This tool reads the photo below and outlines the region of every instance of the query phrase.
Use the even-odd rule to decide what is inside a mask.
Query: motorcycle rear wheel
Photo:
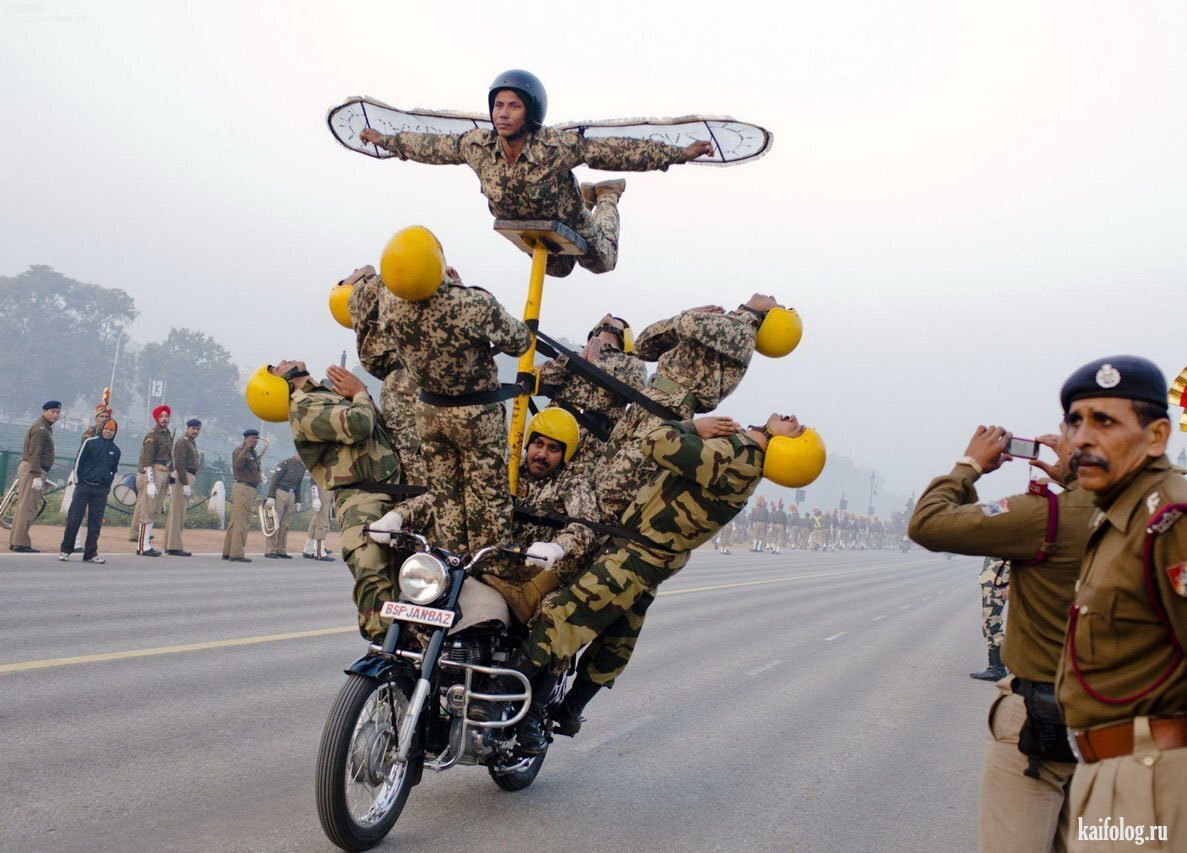
[[[394,762],[398,729],[407,708],[410,690],[400,681],[378,681],[352,673],[337,696],[326,723],[319,748],[316,775],[316,796],[319,819],[328,838],[340,848],[350,851],[367,850],[379,844],[391,830],[401,813],[411,789],[414,773],[410,764],[401,765]]]
[[[547,753],[545,752],[511,765],[488,765],[488,771],[493,781],[501,788],[508,791],[520,791],[531,785],[540,771]]]

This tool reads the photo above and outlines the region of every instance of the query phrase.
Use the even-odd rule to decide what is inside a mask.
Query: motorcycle
[[[346,669],[347,679],[334,702],[322,735],[316,769],[316,798],[320,823],[330,840],[344,850],[366,850],[380,843],[393,827],[425,768],[440,772],[459,765],[485,766],[495,785],[512,792],[529,787],[539,773],[547,752],[527,756],[516,752],[516,725],[526,716],[531,702],[531,684],[523,674],[505,666],[524,637],[514,629],[506,603],[495,590],[472,577],[475,570],[491,558],[525,560],[522,550],[489,546],[465,556],[431,546],[423,536],[407,531],[392,534],[392,549],[405,556],[398,573],[399,600],[385,602],[380,615],[393,620],[381,644],[371,644],[368,653]],[[550,698],[550,706],[564,699],[566,678],[560,678]]]

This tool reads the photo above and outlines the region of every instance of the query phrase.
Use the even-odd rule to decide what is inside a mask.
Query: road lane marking
[[[876,622],[886,618],[886,614],[882,614],[871,619],[872,622]]]
[[[747,671],[746,675],[751,677],[756,676],[773,668],[779,665],[782,662],[779,660],[774,660],[753,669]]]
[[[340,634],[358,630],[356,626],[317,629],[280,634],[212,641],[173,646],[138,649],[116,652],[23,662],[0,665],[0,674],[79,664],[111,661],[135,658],[249,645],[287,640]]]
[[[834,640],[847,634],[847,631],[842,631],[838,633],[824,639],[826,642],[830,642]]]
[[[357,631],[357,625],[305,631],[203,642],[182,645],[137,649],[98,654],[0,664],[0,674],[52,668],[71,665],[106,662],[187,652],[227,648],[296,639],[333,635]],[[723,584],[659,592],[657,596],[667,596],[822,578],[868,573],[906,566],[922,566],[927,562],[911,561],[868,568],[790,576],[762,580]]]

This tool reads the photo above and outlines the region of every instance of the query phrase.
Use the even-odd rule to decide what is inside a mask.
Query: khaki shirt
[[[1049,683],[1055,680],[1075,585],[1091,528],[1089,523],[1094,511],[1092,494],[1079,488],[1074,481],[1057,496],[1058,520],[1054,546],[1046,560],[1031,564],[1046,540],[1049,506],[1046,496],[1030,494],[1015,495],[991,504],[979,504],[974,484],[978,476],[972,467],[958,463],[950,474],[934,479],[920,497],[909,524],[910,538],[929,550],[1014,561],[1010,576],[1010,610],[1001,658],[1013,674],[1030,680]]]
[[[1174,655],[1170,634],[1152,607],[1142,571],[1142,550],[1146,535],[1146,522],[1167,503],[1187,503],[1187,479],[1173,470],[1165,455],[1147,464],[1118,494],[1100,499],[1075,595],[1074,642],[1080,677],[1073,672],[1069,646],[1063,650],[1057,682],[1057,694],[1069,728],[1081,730],[1123,721],[1139,716],[1167,717],[1187,714],[1187,664],[1181,659],[1165,681],[1141,698],[1120,704],[1104,703],[1087,692],[1081,678],[1097,693],[1111,699],[1130,698],[1149,689],[1167,671]],[[1153,586],[1181,649],[1187,647],[1187,521],[1180,520],[1156,538],[1153,554]]]
[[[175,481],[183,486],[192,484],[193,475],[197,473],[199,466],[199,458],[195,442],[190,438],[183,434],[176,442],[173,449],[174,475]]]
[[[250,448],[245,445],[241,445],[232,454],[233,479],[237,482],[241,482],[254,487],[258,486],[262,480],[260,464],[254,448]]]
[[[30,465],[30,473],[35,477],[44,477],[53,466],[55,455],[55,448],[52,431],[52,425],[43,417],[39,417],[27,431],[23,449],[22,460]]]
[[[299,496],[299,492],[306,470],[304,463],[298,458],[290,458],[280,462],[273,471],[269,481],[268,492],[268,497],[275,497],[278,489],[282,489],[293,493],[294,496]]]
[[[169,466],[173,459],[172,450],[172,437],[167,427],[163,427],[158,425],[149,431],[145,436],[139,458],[138,464],[141,471],[153,466]]]

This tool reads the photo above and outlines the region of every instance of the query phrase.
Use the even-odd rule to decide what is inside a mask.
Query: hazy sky
[[[483,111],[488,81],[509,66],[534,70],[549,88],[549,121],[722,112],[772,129],[775,148],[758,163],[727,169],[683,166],[628,178],[618,270],[598,277],[581,271],[546,285],[541,328],[577,339],[608,309],[637,326],[705,302],[733,306],[756,291],[772,293],[801,312],[806,332],[799,350],[779,362],[760,357],[723,411],[746,422],[778,407],[819,428],[831,450],[884,472],[891,491],[914,492],[958,456],[976,423],[997,422],[1028,436],[1056,427],[1059,384],[1080,362],[1121,351],[1148,355],[1171,377],[1187,364],[1183,310],[1187,289],[1187,8],[1181,1],[971,2],[814,2],[554,5],[536,20],[525,5],[367,3],[159,3],[0,0],[0,148],[4,193],[0,276],[43,262],[74,278],[128,290],[142,314],[132,330],[138,341],[160,340],[171,325],[204,329],[230,348],[244,369],[282,357],[304,358],[318,371],[353,341],[325,309],[328,287],[360,263],[375,263],[389,234],[413,222],[432,227],[466,280],[489,287],[517,315],[526,291],[528,260],[497,234],[469,169],[374,161],[339,147],[324,125],[328,107],[364,92],[395,105]],[[1018,470],[998,476],[985,493],[1017,491],[1026,477]]]

